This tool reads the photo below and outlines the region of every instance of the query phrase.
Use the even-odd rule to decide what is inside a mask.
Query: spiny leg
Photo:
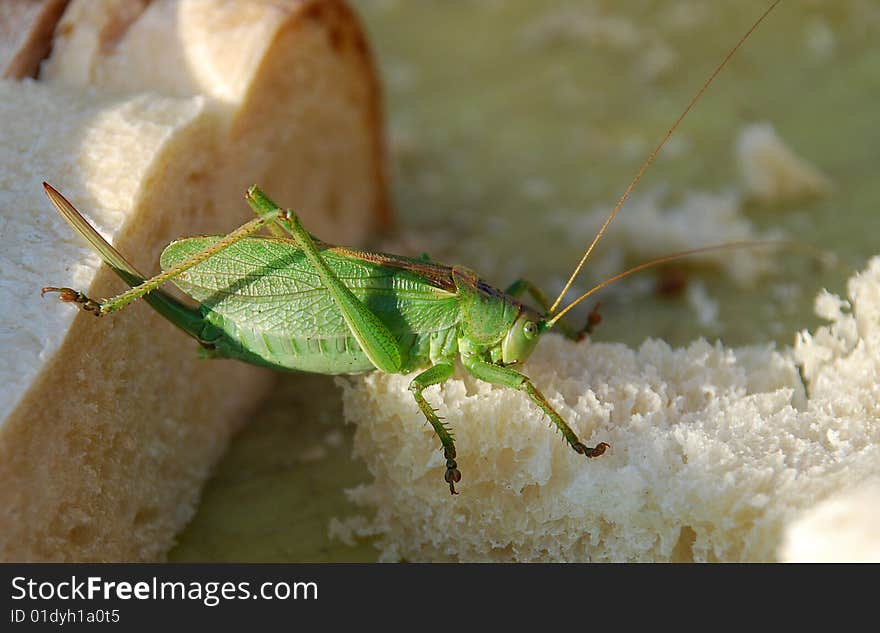
[[[63,195],[45,181],[43,185],[47,195],[62,217],[101,257],[106,264],[126,283],[132,288],[145,282],[144,278],[131,263],[104,238]],[[170,295],[160,290],[156,290],[144,296],[145,301],[170,322],[204,345],[209,346],[212,342],[201,339],[204,329],[204,319],[198,311],[182,303]],[[100,314],[100,303],[91,300],[84,294],[68,288],[44,287],[41,294],[49,292],[59,292],[63,301],[78,303],[86,310]]]
[[[43,295],[47,292],[59,292],[62,301],[80,303],[82,308],[99,316],[120,310],[134,301],[155,290],[163,284],[241,240],[253,234],[267,224],[276,220],[284,212],[277,208],[274,213],[265,214],[246,223],[204,250],[194,254],[176,266],[153,277],[115,297],[98,302],[73,289],[49,287],[43,289]]]
[[[258,187],[255,185],[249,188],[244,197],[254,212],[259,217],[265,217],[278,211],[279,207]],[[280,237],[296,236],[296,233],[301,229],[297,229],[294,222],[289,217],[287,212],[284,212],[271,223],[267,227],[273,236]],[[310,239],[318,247],[329,246],[325,241],[306,231]]]
[[[519,279],[509,286],[504,292],[507,294],[514,297],[518,297],[527,292],[549,316],[550,303],[546,296],[540,288],[530,281],[525,279]],[[601,320],[601,316],[599,313],[599,304],[598,302],[588,316],[586,325],[578,331],[574,329],[566,323],[561,321],[556,324],[556,328],[567,338],[574,341],[580,341],[592,333],[593,329],[598,325]]]
[[[101,303],[90,298],[82,292],[66,287],[54,287],[48,286],[42,288],[40,292],[42,297],[50,293],[58,293],[60,302],[73,303],[79,304],[84,311],[93,313],[97,316],[101,316]]]
[[[263,218],[272,213],[277,211],[278,207],[267,198],[256,186],[252,186],[246,191],[245,198],[258,218]],[[282,238],[288,238],[292,231],[285,226],[286,222],[282,217],[276,217],[273,222],[268,223],[265,227],[273,237]],[[258,195],[263,202],[262,204],[258,205],[251,204],[252,195]]]
[[[422,391],[429,386],[444,382],[452,376],[454,369],[451,362],[443,362],[433,366],[418,375],[411,381],[409,388],[417,404],[436,433],[442,444],[447,468],[444,478],[449,485],[451,494],[458,494],[455,489],[455,484],[461,480],[461,474],[457,467],[456,459],[456,451],[453,438],[449,430],[443,423],[434,410],[422,395]]]
[[[551,420],[560,431],[573,450],[590,458],[599,457],[611,446],[605,442],[601,442],[594,447],[588,447],[580,441],[576,434],[565,421],[552,407],[543,395],[532,383],[528,377],[510,369],[489,363],[470,357],[462,357],[463,364],[470,373],[479,379],[489,383],[512,388],[523,391],[528,394],[532,400]]]

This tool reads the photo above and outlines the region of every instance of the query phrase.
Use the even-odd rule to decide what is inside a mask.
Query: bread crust
[[[49,54],[56,25],[65,10],[68,0],[5,0],[0,5],[0,78],[9,79],[20,79],[26,77],[36,77],[42,60]]]

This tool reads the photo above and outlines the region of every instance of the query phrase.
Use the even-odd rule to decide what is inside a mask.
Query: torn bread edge
[[[801,332],[793,349],[776,350],[772,345],[732,348],[699,340],[682,349],[649,339],[636,349],[617,343],[573,344],[553,335],[542,341],[525,370],[586,443],[608,441],[613,449],[590,462],[568,449],[524,394],[487,385],[462,374],[424,394],[455,432],[462,479],[458,496],[451,498],[442,482],[444,461],[430,430],[420,420],[403,376],[373,374],[361,379],[342,379],[346,419],[356,425],[354,453],[365,461],[374,481],[348,492],[368,514],[331,523],[331,532],[343,539],[374,537],[383,560],[530,561],[745,561],[833,559],[872,560],[871,534],[879,528],[876,513],[863,513],[837,534],[824,517],[841,510],[812,510],[849,496],[880,473],[880,257],[848,281],[848,301],[823,292],[817,300],[817,313],[831,322],[813,332]],[[801,541],[809,533],[817,549],[811,552]]]

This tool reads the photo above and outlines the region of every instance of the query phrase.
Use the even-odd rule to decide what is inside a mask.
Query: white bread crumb
[[[794,153],[781,139],[772,125],[768,123],[759,123],[746,126],[741,133],[737,142],[736,153],[746,192],[752,197],[764,202],[783,202],[824,195],[831,189],[831,181],[819,169]]]
[[[711,298],[704,284],[700,281],[696,281],[688,285],[686,295],[688,303],[693,309],[700,324],[705,327],[719,327],[718,317],[720,309],[720,305],[718,301]]]
[[[366,462],[374,481],[350,491],[351,498],[371,512],[348,523],[349,537],[376,535],[382,560],[543,561],[749,561],[776,559],[788,527],[808,509],[880,474],[880,303],[880,257],[848,282],[852,314],[839,311],[832,322],[811,334],[802,332],[794,349],[778,351],[767,345],[733,349],[699,340],[684,348],[672,348],[662,341],[648,340],[635,350],[620,344],[576,344],[548,335],[525,367],[526,373],[587,443],[610,442],[612,450],[589,462],[569,449],[524,394],[482,383],[462,374],[425,394],[455,431],[462,481],[454,498],[443,483],[444,462],[436,438],[421,418],[407,387],[410,377],[374,373],[363,378],[342,380],[346,417],[357,425],[353,451]],[[798,374],[798,363],[805,365],[806,393]],[[344,526],[336,522],[333,533],[344,535]]]

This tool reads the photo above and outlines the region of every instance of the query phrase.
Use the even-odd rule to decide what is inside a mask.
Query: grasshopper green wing
[[[273,367],[330,373],[355,373],[373,368],[358,353],[359,349],[337,307],[303,252],[290,239],[254,237],[244,239],[174,278],[175,285],[200,302],[204,319]],[[422,343],[433,337],[453,335],[459,318],[456,294],[438,286],[442,281],[444,267],[411,260],[415,268],[407,267],[408,259],[324,246],[322,256],[347,287],[376,314],[403,346],[412,352],[406,369],[423,363],[426,348]],[[161,268],[168,269],[218,241],[221,237],[196,237],[172,242],[161,255]]]

